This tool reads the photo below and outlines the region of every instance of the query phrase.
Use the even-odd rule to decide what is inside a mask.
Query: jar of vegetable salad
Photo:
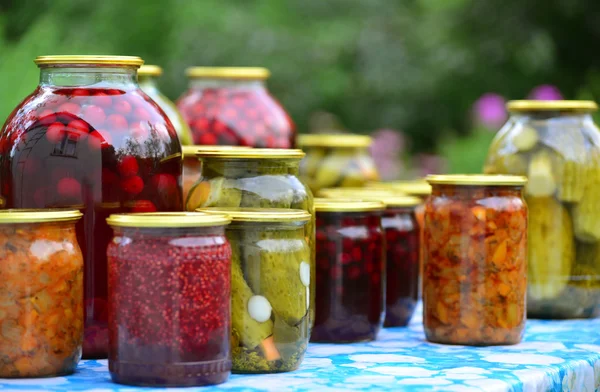
[[[423,301],[424,312],[423,319],[427,340],[438,343],[472,345],[491,345],[514,344],[520,342],[524,331],[526,316],[525,304],[527,280],[527,207],[522,196],[522,191],[527,179],[517,176],[455,175],[432,175],[427,178],[433,189],[425,208]]]

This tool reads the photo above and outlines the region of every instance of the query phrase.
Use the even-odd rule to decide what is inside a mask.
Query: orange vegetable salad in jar
[[[432,187],[432,194],[425,206],[424,235],[423,319],[427,340],[438,343],[470,345],[490,345],[515,344],[521,341],[526,319],[527,207],[521,194],[527,178],[518,176],[472,175],[432,175],[427,178]]]

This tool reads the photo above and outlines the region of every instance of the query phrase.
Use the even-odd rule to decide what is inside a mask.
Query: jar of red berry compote
[[[7,208],[33,208],[64,207],[83,204],[84,217],[77,223],[77,235],[84,257],[84,292],[85,326],[83,352],[85,358],[106,358],[108,345],[107,322],[107,269],[106,250],[113,233],[104,220],[112,213],[155,211],[180,211],[182,207],[181,175],[182,171],[181,147],[171,123],[160,108],[139,89],[135,70],[144,62],[138,57],[118,56],[43,56],[34,60],[40,68],[40,84],[10,115],[0,133],[0,160],[1,196]]]
[[[190,80],[189,89],[179,99],[177,103],[179,109],[192,131],[193,144],[206,145],[237,145],[268,148],[293,148],[295,144],[295,126],[281,104],[270,94],[265,85],[265,81],[271,74],[266,68],[240,67],[190,67],[186,73]]]
[[[385,298],[385,239],[380,218],[386,206],[382,202],[336,199],[317,199],[315,205],[317,226],[316,233],[316,315],[311,337],[312,342],[354,342],[375,340],[383,321]]]
[[[125,384],[151,386],[194,386],[218,384],[226,381],[231,371],[230,340],[231,247],[223,231],[230,222],[229,217],[220,214],[183,213],[148,213],[111,215],[107,220],[114,230],[114,237],[108,248],[109,316],[109,370],[113,381]]]

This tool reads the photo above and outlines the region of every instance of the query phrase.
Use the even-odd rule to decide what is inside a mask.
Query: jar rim
[[[372,139],[370,136],[354,134],[348,134],[341,133],[337,134],[306,134],[298,136],[297,141],[298,146],[311,147],[369,147],[372,143]]]
[[[221,214],[208,214],[196,212],[149,212],[147,213],[127,213],[111,214],[106,220],[109,225],[120,227],[143,227],[166,228],[196,227],[217,226],[224,226],[229,224],[231,220],[228,216]]]
[[[163,71],[162,67],[155,65],[145,64],[140,66],[138,70],[138,76],[153,76],[158,77],[162,75]]]
[[[270,78],[270,72],[267,68],[261,67],[210,67],[194,66],[186,69],[185,73],[188,78],[194,79],[198,78],[217,79],[228,79],[251,80],[264,80]]]
[[[447,175],[428,175],[426,179],[430,185],[450,185],[473,186],[524,186],[527,182],[527,178],[523,176],[505,175],[468,174],[451,174]]]
[[[321,197],[334,199],[341,198],[354,199],[368,201],[381,201],[388,207],[413,207],[421,204],[422,200],[417,197],[402,194],[389,190],[385,190],[370,188],[324,188],[319,191],[319,196]]]
[[[196,211],[208,214],[220,214],[228,216],[232,222],[306,222],[310,220],[311,214],[303,210],[295,209],[271,208],[251,208],[229,207],[208,207],[206,208],[199,208]]]
[[[74,66],[89,65],[122,66],[132,66],[138,68],[144,63],[143,59],[137,56],[124,56],[102,55],[47,55],[35,57],[34,63],[39,67],[58,66],[66,66],[70,65]]]
[[[245,146],[230,146],[208,145],[183,145],[182,150],[184,157],[189,156],[195,156],[198,151],[210,151],[231,150],[245,150],[250,149],[253,147]]]
[[[250,158],[257,159],[301,159],[306,155],[301,149],[279,149],[257,148],[244,148],[240,149],[224,148],[226,149],[218,148],[206,149],[202,148],[195,152],[197,157],[201,159],[205,158],[228,159],[246,159]]]
[[[78,221],[83,215],[78,209],[66,209],[56,208],[54,209],[8,209],[0,210],[0,224],[29,223],[56,222]]]
[[[348,198],[314,198],[314,205],[316,212],[356,212],[379,211],[385,210],[386,206],[382,201],[364,200],[361,198],[354,199]]]
[[[542,111],[559,111],[582,112],[593,112],[599,109],[596,102],[588,100],[555,100],[551,101],[535,100],[512,100],[507,103],[506,107],[509,112],[519,112]]]
[[[366,187],[376,189],[383,190],[387,189],[396,190],[405,194],[413,196],[425,197],[430,195],[432,191],[431,185],[425,180],[413,180],[411,181],[401,181],[379,182],[370,182],[366,184]]]

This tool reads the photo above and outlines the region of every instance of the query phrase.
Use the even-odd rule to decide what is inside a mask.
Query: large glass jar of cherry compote
[[[383,321],[385,298],[385,239],[380,217],[386,207],[382,202],[339,199],[315,199],[315,206],[317,222],[316,244],[317,252],[316,279],[316,311],[315,322],[311,337],[312,342],[354,342],[375,340]]]
[[[157,80],[162,74],[163,72],[162,68],[156,65],[142,65],[138,71],[138,82],[142,90],[153,100],[159,105],[171,121],[176,131],[182,145],[187,145],[192,144],[191,132],[187,124],[178,110],[175,104],[160,91],[158,87]]]
[[[189,89],[179,98],[177,105],[192,131],[193,144],[208,145],[237,145],[270,148],[293,148],[295,144],[295,125],[279,102],[270,94],[265,85],[265,81],[271,74],[266,68],[240,67],[191,67],[185,72],[190,79]]]
[[[231,368],[230,345],[230,291],[231,249],[224,230],[231,220],[228,216],[197,213],[140,213],[111,215],[107,220],[114,230],[114,237],[108,248],[109,318],[109,369],[113,381],[125,384],[152,386],[194,386],[218,384],[227,380]]]
[[[178,211],[182,209],[181,175],[182,169],[181,148],[173,126],[164,113],[138,86],[136,71],[143,61],[138,57],[114,56],[43,56],[34,60],[41,70],[39,86],[10,115],[0,133],[0,163],[1,195],[7,208],[32,208],[65,207],[83,204],[83,217],[77,224],[78,239],[84,256],[85,328],[83,355],[87,358],[101,358],[107,355],[107,273],[106,249],[113,233],[104,220],[112,213],[154,211]]]

